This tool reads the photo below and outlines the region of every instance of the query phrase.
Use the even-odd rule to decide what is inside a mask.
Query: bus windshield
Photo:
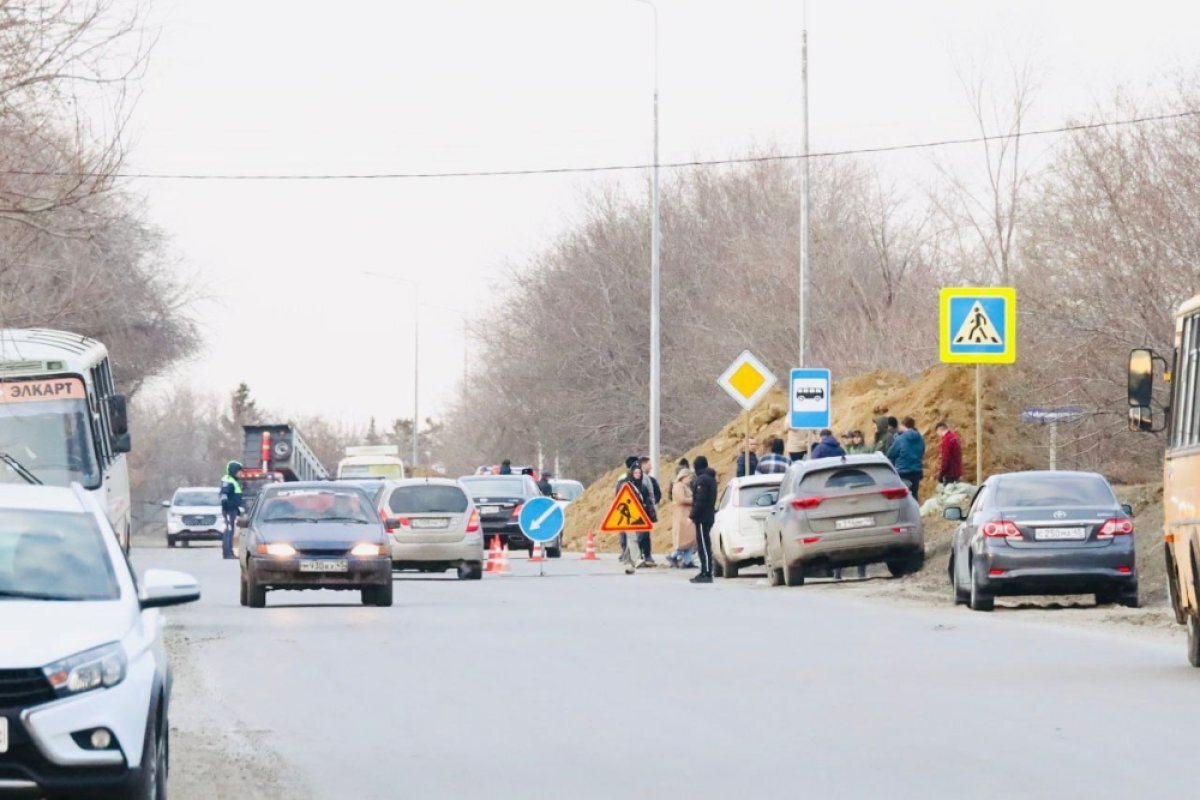
[[[87,402],[82,399],[66,399],[0,404],[0,452],[6,452],[46,485],[65,486],[76,481],[89,489],[100,488],[101,477],[89,431]],[[26,483],[24,479],[9,466],[0,462],[0,483]]]
[[[395,462],[376,462],[373,463],[342,464],[339,469],[339,478],[404,478],[402,465]]]

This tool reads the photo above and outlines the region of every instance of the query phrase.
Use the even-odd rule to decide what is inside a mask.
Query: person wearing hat
[[[631,456],[625,461],[627,471],[617,482],[614,494],[620,494],[623,485],[629,485],[645,510],[650,522],[657,522],[656,510],[652,495],[645,485],[640,460],[637,456]],[[632,573],[637,567],[651,567],[656,565],[651,556],[651,534],[647,531],[639,531],[636,539],[639,555],[635,560],[629,548],[628,534],[623,532],[619,536],[621,551],[620,560],[626,564],[626,573]]]
[[[866,442],[863,432],[857,429],[849,431],[845,436],[846,443],[844,449],[848,455],[863,454],[868,454],[874,452],[874,447]]]
[[[687,458],[681,458],[677,465],[677,472],[669,490],[669,498],[674,506],[672,533],[673,549],[666,559],[671,567],[692,569],[696,542],[695,524],[690,518],[692,503],[692,489],[693,473]]]
[[[713,560],[710,534],[715,518],[715,509],[718,490],[715,470],[710,467],[706,456],[700,455],[693,460],[695,475],[692,485],[693,502],[689,517],[695,524],[701,562],[699,574],[689,580],[698,584],[712,583]]]
[[[224,559],[232,559],[236,557],[233,550],[233,537],[237,518],[243,509],[243,491],[238,478],[243,468],[241,463],[235,460],[229,462],[220,483],[220,495],[222,512],[225,524],[225,529],[222,536],[222,554]]]

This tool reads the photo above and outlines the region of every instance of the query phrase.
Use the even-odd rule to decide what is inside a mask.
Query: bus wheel
[[[1195,614],[1189,614],[1187,622],[1188,636],[1188,659],[1190,664],[1194,667],[1200,667],[1200,618]]]
[[[1168,546],[1164,550],[1166,565],[1166,577],[1170,601],[1177,623],[1182,625],[1187,623],[1187,616],[1181,604],[1177,571],[1171,550]]]

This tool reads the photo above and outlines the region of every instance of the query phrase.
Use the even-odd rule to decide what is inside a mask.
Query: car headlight
[[[268,544],[261,544],[256,547],[259,554],[280,557],[288,557],[296,555],[296,550],[292,545],[285,543],[272,543]]]
[[[117,642],[86,651],[48,665],[43,668],[43,672],[58,696],[72,695],[103,687],[111,687],[121,682],[125,678],[128,662],[123,649]]]
[[[350,553],[353,556],[358,556],[360,557],[369,556],[388,555],[388,549],[387,545],[360,543],[353,548]]]

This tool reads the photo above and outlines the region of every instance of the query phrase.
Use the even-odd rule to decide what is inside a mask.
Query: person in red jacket
[[[939,482],[944,484],[957,482],[961,480],[963,472],[963,462],[960,436],[955,431],[951,430],[946,422],[942,421],[937,424],[936,430],[940,438],[940,462],[938,478]]]

